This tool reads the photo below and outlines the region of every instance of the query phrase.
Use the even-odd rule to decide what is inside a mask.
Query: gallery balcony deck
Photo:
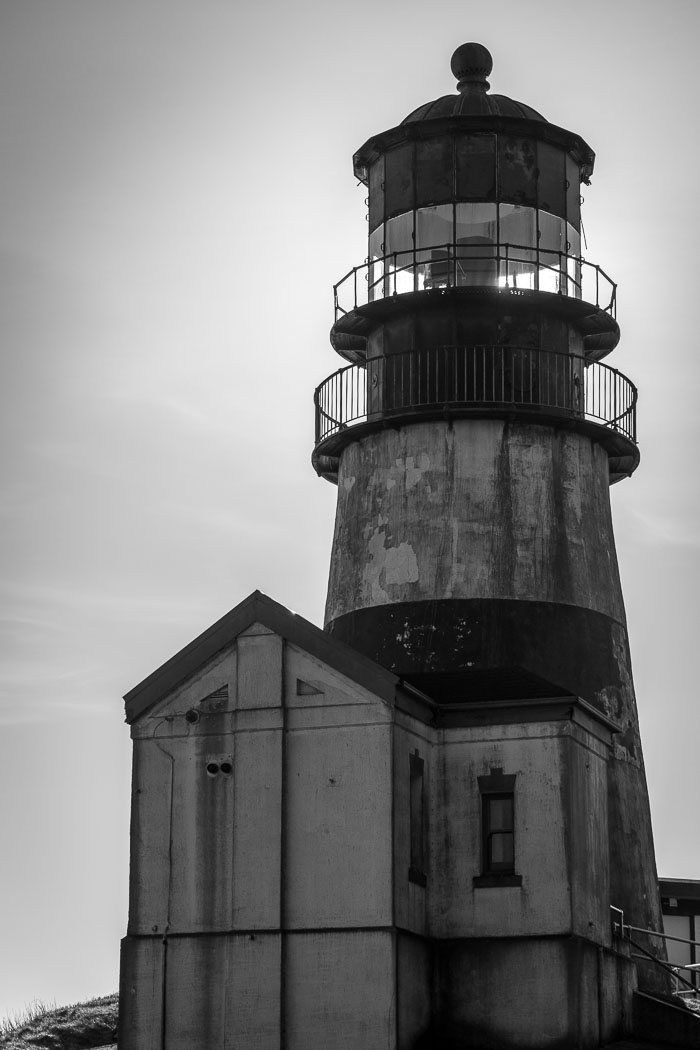
[[[640,462],[635,433],[637,392],[631,381],[616,369],[581,356],[529,347],[483,345],[475,346],[443,346],[374,358],[337,370],[315,390],[316,429],[313,462],[318,473],[332,480],[337,472],[337,458],[345,445],[374,430],[430,418],[499,418],[566,427],[584,432],[604,446],[610,458],[611,483],[631,474]]]

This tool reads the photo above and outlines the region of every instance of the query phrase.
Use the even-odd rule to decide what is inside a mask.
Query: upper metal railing
[[[406,293],[450,288],[489,287],[511,291],[545,291],[585,301],[615,318],[616,308],[616,285],[598,265],[561,251],[506,244],[483,244],[475,245],[449,243],[390,253],[353,268],[334,287],[336,321],[350,311],[373,302]]]
[[[474,346],[446,346],[370,358],[364,363],[341,368],[325,380],[315,391],[316,421],[316,445],[350,426],[421,413],[437,408],[464,414],[487,409],[517,411],[523,414],[548,414],[596,423],[636,443],[636,388],[622,373],[603,364],[588,361],[582,356],[527,347],[478,345]]]

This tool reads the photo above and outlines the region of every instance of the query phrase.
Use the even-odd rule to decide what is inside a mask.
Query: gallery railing
[[[616,285],[599,266],[562,251],[506,244],[488,245],[463,245],[451,243],[394,252],[355,267],[334,286],[336,320],[358,307],[400,294],[438,289],[491,287],[515,292],[543,291],[583,300],[614,317],[616,309]]]
[[[370,358],[365,363],[341,368],[322,383],[315,392],[316,420],[316,445],[349,427],[363,423],[423,413],[440,408],[456,414],[492,410],[529,414],[546,413],[595,423],[636,443],[636,388],[622,373],[601,363],[587,361],[581,356],[526,347],[480,345],[476,346],[446,346]]]

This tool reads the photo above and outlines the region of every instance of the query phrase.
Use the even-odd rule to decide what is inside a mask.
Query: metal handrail
[[[617,286],[601,267],[583,258],[560,250],[506,243],[487,245],[464,245],[450,242],[388,253],[352,268],[334,286],[335,321],[353,310],[372,302],[406,293],[448,288],[475,287],[493,287],[515,292],[531,290],[550,292],[588,302],[615,318]]]
[[[681,997],[691,993],[698,995],[700,989],[685,977],[680,975],[679,970],[686,970],[697,971],[699,964],[690,964],[686,965],[670,963],[659,959],[650,951],[632,939],[631,932],[641,933],[650,937],[657,937],[665,942],[672,941],[684,943],[700,948],[700,941],[680,937],[653,930],[638,927],[625,923],[623,910],[614,906],[609,906],[612,914],[612,929],[613,935],[625,939],[638,951],[642,953],[641,957],[653,963],[673,976],[676,982],[676,989],[675,994]],[[679,982],[685,985],[689,991],[681,992],[678,987]]]
[[[481,407],[536,412],[549,410],[569,418],[593,422],[636,443],[636,388],[620,371],[598,362],[588,362],[583,356],[519,346],[477,345],[473,346],[445,346],[369,358],[365,362],[340,368],[319,385],[314,394],[316,410],[316,445],[349,426],[437,408],[470,411]]]

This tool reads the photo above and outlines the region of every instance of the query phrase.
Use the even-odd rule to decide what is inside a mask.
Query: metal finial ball
[[[477,42],[470,42],[462,45],[455,50],[451,60],[451,69],[458,81],[484,82],[493,69],[493,59],[487,48]]]

